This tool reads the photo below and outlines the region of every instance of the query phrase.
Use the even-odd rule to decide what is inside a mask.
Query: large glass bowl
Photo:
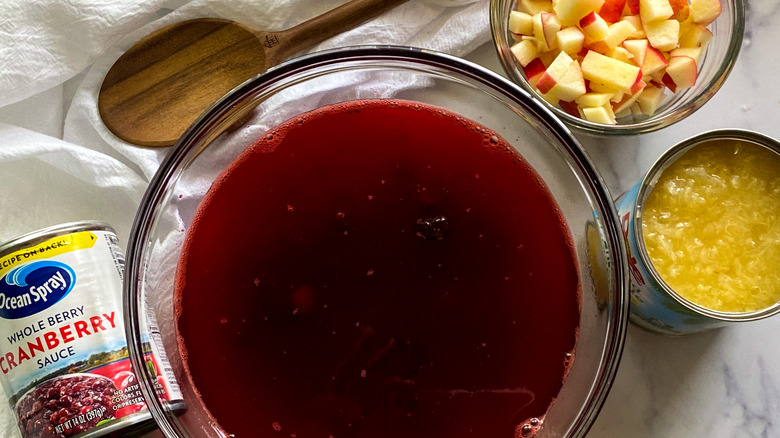
[[[502,65],[509,78],[531,94],[565,123],[576,130],[596,135],[629,135],[650,132],[669,126],[686,118],[706,103],[721,87],[727,78],[737,60],[745,30],[745,8],[743,0],[721,0],[722,13],[709,27],[714,35],[700,59],[697,79],[695,85],[683,91],[672,94],[667,93],[667,98],[652,116],[630,114],[618,119],[616,125],[594,123],[571,115],[541,98],[536,90],[526,79],[521,66],[509,50],[514,43],[508,27],[509,12],[515,8],[518,0],[490,0],[490,20],[492,34],[496,49]]]
[[[290,61],[244,83],[224,97],[195,122],[174,147],[152,181],[138,211],[129,241],[125,289],[126,319],[130,353],[154,419],[167,437],[224,437],[202,406],[184,372],[175,334],[173,302],[174,276],[184,237],[198,205],[209,186],[232,160],[268,128],[302,113],[333,103],[358,99],[399,98],[441,107],[480,123],[504,136],[538,172],[556,199],[571,230],[582,287],[581,321],[575,360],[564,385],[537,436],[583,437],[593,422],[609,390],[621,355],[628,316],[627,269],[621,234],[610,195],[588,156],[563,124],[523,90],[486,69],[451,56],[416,49],[389,47],[358,47],[318,53]],[[187,408],[183,413],[153,396],[154,377],[143,367],[142,340],[150,335],[167,354],[183,392]],[[146,317],[152,317],[157,324],[149,324]]]

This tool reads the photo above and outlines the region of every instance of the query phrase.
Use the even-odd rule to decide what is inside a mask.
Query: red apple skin
[[[669,0],[669,2],[673,10],[673,17],[677,15],[683,8],[685,6],[688,4],[688,0]]]
[[[656,80],[651,80],[649,83],[650,86],[659,87],[657,88],[662,88],[666,85],[664,83],[660,83],[655,81]]]
[[[684,7],[679,11],[674,12],[672,16],[682,23],[688,19],[691,13],[690,8],[691,7]]]
[[[672,92],[676,92],[677,87],[674,81],[669,75],[668,73],[665,73],[662,79],[664,85],[669,88]]]
[[[666,59],[663,55],[661,51],[650,45],[648,45],[647,50],[646,56],[651,55],[660,60],[663,60],[663,64],[667,63]]]
[[[536,87],[540,93],[545,94],[549,92],[557,83],[556,79],[550,75],[545,72],[540,78],[536,85]]]
[[[646,83],[642,80],[643,76],[641,70],[638,73],[637,77],[633,85],[631,86],[630,91],[632,95],[635,94],[641,90],[646,86]]]
[[[565,112],[575,117],[580,118],[580,115],[578,109],[578,105],[574,102],[570,102],[561,100],[558,103],[561,109]]]
[[[600,16],[608,22],[613,23],[618,21],[622,18],[622,14],[627,0],[606,0],[598,12]],[[676,0],[679,1],[688,1],[686,0]]]
[[[681,84],[685,89],[686,88],[696,83],[697,73],[697,69],[696,62],[691,58],[687,56],[675,56],[670,59],[669,66],[662,79],[664,83],[672,92],[676,92],[680,87]],[[675,69],[670,75],[670,69]],[[680,82],[674,80],[675,76]]]
[[[531,80],[530,79],[538,75],[542,74],[547,70],[540,58],[536,58],[523,68],[524,73],[527,79]]]
[[[638,0],[627,0],[627,4],[632,15],[636,15],[640,13],[640,1]]]
[[[597,20],[596,13],[597,12],[591,12],[581,19],[579,23],[581,28],[583,28],[596,21]]]

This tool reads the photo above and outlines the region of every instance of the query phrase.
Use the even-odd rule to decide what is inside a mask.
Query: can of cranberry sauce
[[[129,359],[123,321],[122,294],[124,259],[115,231],[105,223],[93,221],[62,224],[33,232],[0,245],[0,379],[23,436],[27,438],[95,437],[147,428],[153,425]],[[183,406],[182,397],[164,352],[151,343],[146,343],[146,363],[150,374],[157,376],[157,391],[162,400]]]

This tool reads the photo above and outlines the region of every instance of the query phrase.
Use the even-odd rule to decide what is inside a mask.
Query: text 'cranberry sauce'
[[[478,124],[441,109],[399,100],[368,100],[328,106],[288,121],[268,132],[230,166],[209,190],[189,231],[178,269],[176,293],[177,329],[189,376],[207,409],[222,428],[238,437],[405,437],[512,437],[533,434],[559,391],[570,365],[577,337],[580,302],[579,282],[570,235],[556,204],[541,179],[505,141]]]

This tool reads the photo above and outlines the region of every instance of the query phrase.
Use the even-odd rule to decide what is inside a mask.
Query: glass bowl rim
[[[514,63],[510,50],[511,45],[507,39],[508,15],[504,14],[506,4],[515,0],[490,0],[490,25],[492,40],[501,65],[510,80],[528,92],[546,108],[550,110],[567,125],[577,130],[591,135],[604,136],[618,135],[622,136],[653,132],[679,122],[692,114],[711,99],[714,94],[719,90],[732,71],[741,49],[745,31],[745,0],[720,0],[724,2],[730,2],[734,7],[734,12],[731,16],[732,35],[729,40],[725,58],[712,78],[706,85],[703,92],[697,95],[672,112],[661,117],[650,116],[645,120],[637,123],[610,125],[592,122],[573,116],[541,98],[518,69],[513,67]]]
[[[166,437],[181,437],[172,424],[174,419],[169,403],[159,400],[149,382],[151,378],[143,363],[143,324],[146,312],[139,307],[143,306],[142,277],[138,274],[147,268],[142,257],[149,242],[149,232],[168,183],[174,180],[181,164],[193,150],[198,142],[220,118],[245,97],[285,79],[321,67],[357,62],[397,61],[421,68],[431,68],[435,72],[464,76],[513,101],[534,117],[534,122],[544,126],[566,149],[570,156],[566,160],[570,166],[577,165],[594,198],[593,202],[602,211],[594,211],[604,226],[604,235],[612,254],[611,262],[612,305],[608,313],[607,328],[597,373],[593,378],[595,383],[571,426],[583,436],[589,430],[602,407],[616,374],[623,353],[629,317],[628,274],[625,247],[616,210],[606,185],[589,156],[565,124],[521,87],[486,68],[464,59],[437,51],[404,46],[380,45],[363,45],[326,50],[294,58],[249,79],[229,92],[212,105],[188,128],[171,149],[152,178],[141,200],[129,235],[123,286],[123,315],[131,365],[142,372],[138,382],[152,417]]]

